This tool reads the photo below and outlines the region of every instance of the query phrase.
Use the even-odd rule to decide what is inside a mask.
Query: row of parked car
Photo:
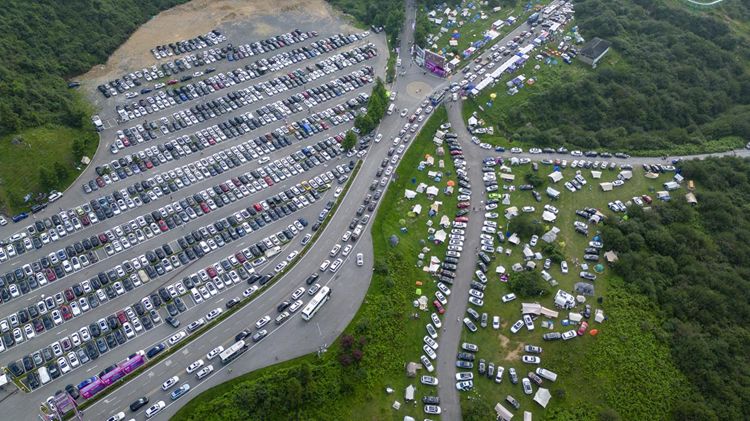
[[[252,63],[242,67],[212,76],[194,83],[190,83],[174,89],[168,88],[164,91],[158,91],[166,86],[174,85],[180,82],[187,82],[196,77],[203,76],[202,72],[195,73],[194,76],[186,75],[177,80],[170,80],[165,84],[156,84],[157,93],[144,99],[123,106],[121,105],[115,106],[121,121],[126,121],[206,95],[214,91],[226,88],[242,82],[255,79],[267,73],[280,71],[284,68],[350,44],[361,38],[356,35],[346,36],[339,34],[320,41],[313,42],[311,47],[302,47],[279,53],[269,58],[260,59]],[[205,73],[211,73],[216,69],[208,68]],[[143,89],[142,93],[149,93],[151,89]],[[316,64],[321,67],[321,62]]]
[[[213,46],[223,42],[227,40],[226,36],[217,29],[215,29],[207,33],[193,38],[182,40],[167,44],[158,45],[150,50],[157,60],[175,55],[179,55]]]
[[[187,308],[178,296],[187,294],[189,286],[195,302],[201,302],[202,295],[206,295],[206,299],[220,291],[227,285],[245,280],[252,283],[260,279],[260,285],[264,284],[268,280],[249,276],[255,270],[245,257],[230,256],[230,257],[175,284],[160,289],[132,306],[135,313],[142,318],[138,321],[126,322],[126,315],[133,312],[128,308],[119,313],[86,328],[75,334],[83,337],[97,337],[99,332],[105,332],[108,324],[113,331],[112,336],[107,335],[104,339],[95,340],[96,345],[89,344],[84,347],[87,354],[106,352],[107,347],[111,348],[131,337],[144,326],[148,329],[154,324],[143,318],[147,311],[153,322],[158,323],[160,319],[155,309],[159,307],[163,301],[169,314],[166,321],[175,327],[180,326],[176,316]],[[290,210],[284,210],[291,212],[296,208],[294,197],[287,203],[283,203],[286,194],[282,192],[235,215],[196,231],[177,241],[185,254],[191,250],[189,243],[201,240],[199,244],[193,246],[199,257],[226,244],[220,234],[237,229],[238,238],[250,231],[246,221],[239,227],[245,219],[244,214],[249,217],[260,209],[271,210],[291,206]],[[118,285],[122,276],[127,276],[126,270],[133,272],[141,259],[145,268],[158,267],[161,263],[171,271],[171,265],[167,257],[175,252],[166,244],[152,252],[148,252],[131,265],[127,262],[106,273],[101,273],[89,282],[94,283],[108,283],[114,279],[119,279],[112,285]],[[307,222],[302,218],[277,234],[268,237],[252,247],[267,247],[277,242],[287,242],[303,229]],[[301,185],[293,187],[301,197],[308,194]],[[133,273],[122,282],[144,276],[140,269],[137,274]],[[47,369],[52,373],[56,373],[55,364],[50,363]],[[206,287],[197,292],[196,287],[206,280]],[[233,272],[232,268],[246,262],[243,268]],[[118,319],[122,325],[122,332],[116,326]],[[64,363],[57,362],[58,366],[69,367]],[[52,348],[53,354],[57,347],[53,343]],[[248,254],[252,256],[252,249],[248,248]],[[156,269],[153,277],[161,273]],[[235,236],[231,236],[226,242],[230,242]],[[90,360],[97,356],[88,355]],[[80,360],[74,359],[73,366]],[[30,359],[23,362],[33,361],[33,355]],[[310,198],[314,200],[315,195],[311,194]],[[210,237],[211,233],[215,233],[214,238]],[[60,369],[64,374],[68,370]],[[290,195],[295,191],[290,188]],[[82,284],[79,289],[86,288]],[[244,227],[249,229],[241,231]]]

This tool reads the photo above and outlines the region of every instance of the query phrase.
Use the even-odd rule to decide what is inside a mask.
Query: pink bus
[[[112,384],[126,375],[126,374],[122,368],[118,367],[106,374],[100,378],[101,382],[106,386],[108,386]]]
[[[146,360],[144,356],[140,354],[136,355],[123,363],[118,364],[119,368],[123,371],[124,374],[128,374],[144,364]]]
[[[97,379],[80,390],[81,395],[84,399],[88,399],[92,397],[103,390],[107,387],[101,380]]]

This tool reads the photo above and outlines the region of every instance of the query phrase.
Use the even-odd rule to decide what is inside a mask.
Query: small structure
[[[418,363],[412,362],[410,362],[406,364],[406,372],[408,377],[416,377],[417,373],[417,371],[420,367]]]
[[[592,66],[592,68],[596,68],[597,64],[609,50],[611,43],[598,37],[595,37],[584,45],[579,54],[578,57],[581,61]]]
[[[405,401],[413,401],[414,399],[415,390],[416,390],[414,386],[410,384],[410,385],[406,387],[405,392]]]
[[[514,174],[502,173],[500,175],[500,179],[507,182],[512,182],[515,180],[515,176]]]
[[[546,408],[547,405],[551,397],[551,395],[548,389],[544,388],[539,388],[536,393],[533,400],[538,403],[538,404],[544,408]]]
[[[548,176],[552,182],[556,183],[562,180],[563,178],[562,172],[556,171],[548,175]]]
[[[417,194],[418,193],[414,191],[409,189],[405,189],[404,196],[407,199],[411,200],[415,198]]]
[[[440,244],[444,242],[447,238],[447,234],[443,229],[436,231],[433,237],[436,244]]]
[[[84,165],[88,165],[91,161],[91,159],[87,156],[83,156],[81,159],[80,163]]]
[[[506,219],[511,219],[514,217],[518,216],[518,208],[514,206],[511,207],[507,208],[506,209],[504,214]]]
[[[520,243],[520,239],[515,232],[510,237],[508,237],[508,242],[512,244],[517,245]],[[506,214],[507,216],[507,213]]]
[[[393,409],[398,410],[400,409],[401,405],[402,404],[398,401],[394,401],[393,406],[392,404]]]
[[[629,180],[632,178],[632,174],[633,175],[631,170],[622,170],[618,175],[618,179],[620,179],[624,181]]]
[[[578,323],[582,320],[583,316],[579,313],[571,311],[569,314],[568,319],[573,322]]]
[[[663,183],[664,188],[668,191],[671,191],[679,189],[680,187],[679,183],[678,183],[674,181],[671,181]]]
[[[613,183],[609,182],[600,183],[601,190],[606,192],[608,191],[612,191],[613,189]]]
[[[605,260],[609,263],[614,263],[618,261],[618,257],[617,253],[612,250],[608,250],[604,255]]]
[[[420,204],[415,204],[412,209],[412,212],[416,214],[417,215],[421,214],[422,209],[422,205]]]
[[[549,231],[542,235],[541,239],[547,243],[551,243],[555,241],[557,235],[560,231],[561,230],[557,227],[553,226]]]
[[[542,215],[542,219],[546,222],[552,222],[556,221],[557,215],[552,212],[548,211],[545,210]]]
[[[496,412],[497,420],[500,421],[509,421],[513,418],[514,414],[508,410],[503,406],[499,403],[498,402],[494,408]]]
[[[685,196],[685,198],[688,204],[695,205],[698,203],[697,199],[694,193],[692,192],[688,192]]]
[[[604,321],[605,317],[602,309],[597,309],[595,312],[594,320],[598,323],[602,323]]]
[[[425,191],[427,195],[429,198],[433,198],[436,197],[439,192],[439,189],[435,186],[429,186]]]
[[[585,295],[589,296],[593,296],[595,293],[594,285],[586,282],[579,282],[574,285],[574,290],[579,293]]]
[[[450,226],[450,219],[447,215],[443,215],[440,220],[440,223],[439,223],[442,227],[447,228]]]
[[[559,199],[560,195],[560,193],[558,190],[554,189],[551,187],[547,187],[546,192],[546,193],[550,198],[555,199]]]
[[[427,186],[425,183],[421,183],[417,186],[416,191],[418,193],[424,193]]]
[[[600,179],[603,172],[599,171],[592,170],[591,172],[592,178],[596,179]]]

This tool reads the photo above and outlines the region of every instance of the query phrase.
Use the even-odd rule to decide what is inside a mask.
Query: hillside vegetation
[[[66,79],[84,72],[97,63],[101,63],[140,25],[160,11],[181,3],[186,0],[135,0],[126,2],[110,0],[76,0],[60,1],[46,0],[30,2],[19,0],[5,0],[0,11],[0,55],[4,58],[0,63],[0,135],[13,133],[25,128],[35,127],[51,123],[80,128],[87,119],[86,108],[67,88]]]
[[[620,259],[615,269],[631,290],[647,295],[659,309],[665,325],[651,328],[669,344],[673,358],[679,368],[700,393],[695,396],[686,396],[676,408],[672,418],[682,420],[743,420],[750,411],[750,386],[747,381],[750,370],[750,332],[746,322],[750,312],[750,216],[747,211],[750,201],[750,161],[733,158],[685,162],[682,168],[683,176],[696,182],[699,204],[692,208],[679,196],[647,213],[636,207],[629,210],[629,221],[606,225],[603,231],[605,243],[619,252]]]
[[[664,0],[630,0],[624,1],[576,0],[576,22],[585,39],[599,37],[611,41],[614,65],[601,67],[581,78],[571,78],[530,97],[521,105],[508,110],[498,125],[506,137],[552,146],[568,143],[584,149],[632,150],[637,151],[662,150],[724,138],[735,138],[735,145],[750,138],[750,76],[747,71],[750,54],[747,25],[748,5],[740,0],[727,0],[722,7],[706,12],[695,11],[681,3]]]

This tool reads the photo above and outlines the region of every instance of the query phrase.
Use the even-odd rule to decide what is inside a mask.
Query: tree
[[[513,274],[512,274],[508,283],[511,291],[517,294],[518,296],[531,298],[545,295],[549,292],[547,286],[548,284],[544,281],[539,273],[535,271],[525,271]]]
[[[349,130],[346,134],[342,143],[342,148],[347,152],[353,149],[356,145],[357,141],[357,137],[355,133]]]
[[[73,142],[72,147],[72,151],[75,162],[80,162],[81,158],[84,156],[85,152],[85,146],[84,141],[80,138],[77,137]]]
[[[524,238],[529,238],[533,235],[539,235],[543,234],[543,227],[528,214],[522,214],[515,217],[510,221],[509,227],[510,231],[515,233]]]
[[[49,191],[55,188],[58,182],[57,175],[45,167],[39,169],[39,176],[40,184],[43,190]]]
[[[68,176],[68,169],[62,164],[60,162],[56,162],[53,167],[55,175],[57,176],[58,181],[66,180]]]
[[[525,177],[526,183],[530,184],[536,188],[537,187],[541,186],[545,181],[545,179],[536,172],[526,173]]]

